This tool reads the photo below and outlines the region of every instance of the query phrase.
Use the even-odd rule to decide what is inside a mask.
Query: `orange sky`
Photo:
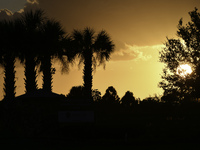
[[[157,94],[162,94],[162,90],[157,86],[160,80],[161,80],[160,75],[162,71],[163,64],[158,62],[159,51],[166,40],[166,35],[170,38],[176,38],[177,25],[180,18],[183,18],[184,23],[187,23],[189,17],[188,12],[194,10],[194,6],[200,9],[200,0],[38,0],[36,4],[30,5],[34,0],[29,0],[29,4],[24,0],[1,0],[0,5],[0,9],[4,9],[6,8],[14,13],[22,9],[28,10],[33,7],[39,7],[45,10],[46,14],[50,17],[54,18],[61,22],[66,31],[69,33],[74,29],[82,29],[87,26],[93,27],[97,32],[104,28],[108,32],[116,45],[116,52],[111,56],[111,60],[107,63],[105,71],[102,67],[97,68],[93,78],[93,88],[100,90],[103,96],[108,86],[115,86],[119,96],[122,97],[128,89],[129,90],[134,93],[135,97],[143,98]],[[55,64],[57,71],[54,76],[53,85],[53,91],[58,93],[67,94],[72,86],[82,85],[82,70],[79,70],[77,66],[73,66],[68,74],[60,75],[59,65]],[[21,65],[17,65],[17,95],[24,93],[23,67]],[[0,91],[3,91],[3,71],[1,68],[0,75]],[[39,75],[38,80],[39,88],[41,88],[41,75]],[[3,12],[0,13],[0,18],[3,18]],[[0,93],[0,98],[2,98],[2,93]]]

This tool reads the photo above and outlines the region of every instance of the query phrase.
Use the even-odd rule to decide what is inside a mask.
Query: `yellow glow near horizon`
[[[177,74],[181,76],[182,77],[184,77],[192,73],[192,69],[190,65],[188,64],[181,64],[183,65],[179,65],[179,67],[177,69]]]

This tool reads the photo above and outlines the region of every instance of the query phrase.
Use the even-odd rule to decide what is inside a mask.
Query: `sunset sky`
[[[99,89],[104,96],[105,91],[109,86],[113,86],[117,91],[119,96],[122,97],[128,90],[134,93],[134,96],[141,99],[156,94],[160,95],[164,92],[158,86],[158,84],[161,79],[163,64],[159,63],[159,52],[162,48],[167,36],[168,38],[176,38],[177,25],[180,18],[183,18],[183,23],[186,24],[190,18],[187,12],[194,10],[195,6],[200,10],[200,0],[37,0],[37,3],[32,0],[0,0],[0,9],[5,9],[0,12],[0,19],[8,17],[7,14],[13,14],[14,16],[18,14],[31,9],[40,8],[44,9],[48,17],[53,18],[60,21],[66,31],[70,34],[75,29],[83,29],[88,26],[94,28],[96,32],[98,32],[103,29],[107,31],[116,46],[113,54],[109,62],[107,62],[105,70],[101,67],[98,67],[93,77],[93,89]],[[57,69],[56,73],[53,77],[53,92],[67,95],[72,86],[82,85],[82,69],[79,69],[75,64],[70,70],[68,74],[61,74],[59,64],[54,64]],[[23,66],[17,63],[16,73],[17,81],[16,83],[17,87],[16,91],[18,96],[25,92],[24,84],[24,70]],[[0,96],[1,100],[3,97],[3,70],[1,67],[0,72]],[[40,89],[42,86],[42,76],[38,75],[38,85]]]

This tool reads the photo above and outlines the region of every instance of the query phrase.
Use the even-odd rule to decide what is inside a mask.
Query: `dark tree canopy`
[[[94,89],[93,91],[92,89],[92,95],[93,101],[99,102],[101,99],[101,93],[98,89]]]
[[[120,99],[115,88],[113,86],[109,86],[111,87],[108,87],[103,97],[102,98],[101,102],[108,104],[119,104],[119,101]]]
[[[80,100],[83,99],[84,95],[83,92],[83,88],[85,87],[81,86],[73,86],[70,90],[69,95],[68,93],[67,98],[72,99]]]
[[[130,106],[134,105],[135,101],[135,98],[132,92],[128,91],[127,91],[123,97],[121,99],[122,105],[126,106]]]
[[[162,62],[165,64],[165,68],[163,70],[162,80],[159,85],[165,91],[164,95],[172,94],[176,93],[176,94],[179,99],[183,99],[187,97],[192,94],[193,97],[200,97],[197,93],[200,89],[199,85],[200,71],[200,62],[199,64],[200,56],[200,14],[197,9],[198,8],[194,8],[196,9],[190,12],[189,13],[191,20],[185,25],[183,25],[183,19],[180,19],[178,26],[178,29],[177,34],[179,38],[180,39],[168,39],[167,37],[167,43],[166,41],[165,46],[160,53],[160,62]],[[184,77],[181,77],[177,72],[177,67],[182,64],[188,64],[193,68],[193,72]]]
[[[74,86],[69,90],[71,91],[67,94],[67,98],[71,100],[84,100],[84,86]],[[93,91],[92,89],[92,97],[93,101],[99,102],[101,99],[101,93],[98,89],[94,89]]]

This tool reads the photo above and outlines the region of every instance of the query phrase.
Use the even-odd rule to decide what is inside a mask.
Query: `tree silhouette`
[[[97,102],[101,101],[101,93],[98,89],[94,89],[93,91],[92,89],[92,97],[93,101]]]
[[[68,99],[73,99],[80,100],[84,98],[83,89],[85,87],[81,86],[73,86],[70,90],[69,94],[67,96]]]
[[[178,103],[180,98],[178,96],[176,90],[172,91],[169,93],[165,93],[164,91],[164,94],[161,98],[161,100],[165,103],[169,104],[173,104]]]
[[[159,84],[160,87],[164,89],[165,93],[165,94],[169,93],[174,93],[175,90],[181,100],[182,99],[188,95],[194,94],[192,95],[197,98],[197,94],[200,89],[199,84],[199,79],[198,79],[200,75],[198,69],[199,71],[200,48],[200,33],[199,35],[200,27],[200,13],[197,12],[197,8],[194,9],[196,10],[189,12],[189,13],[191,20],[189,23],[184,26],[181,18],[179,22],[177,34],[181,39],[168,39],[167,37],[167,42],[165,43],[165,47],[160,53],[160,62],[162,62],[166,64],[166,66],[163,70],[162,80]],[[185,63],[191,65],[193,69],[193,73],[184,77],[180,77],[177,73],[177,67],[181,64],[185,64]]]
[[[41,51],[39,53],[40,69],[43,73],[43,89],[48,92],[51,92],[52,90],[52,74],[54,74],[55,70],[55,68],[52,68],[52,60],[54,59],[58,59],[62,64],[64,68],[63,69],[63,70],[68,71],[68,66],[69,60],[72,60],[72,58],[68,58],[72,56],[72,55],[69,56],[67,52],[66,54],[66,48],[68,48],[70,47],[66,45],[69,43],[67,37],[65,36],[65,32],[60,23],[60,22],[53,20],[48,19],[43,25],[41,29],[42,37]]]
[[[17,34],[16,27],[14,22],[4,20],[0,22],[0,39],[1,43],[0,50],[0,64],[4,69],[4,100],[8,100],[8,101],[12,100],[15,96],[16,93],[15,92],[16,87],[15,86],[15,60],[17,53],[17,44],[16,40],[17,38]]]
[[[66,97],[69,99],[82,100],[84,99],[84,87],[82,86],[73,86],[70,90],[70,91],[67,95]],[[93,101],[99,102],[101,99],[101,92],[98,91],[98,89],[94,89],[93,91],[92,89],[92,97]]]
[[[126,106],[130,106],[134,105],[135,101],[135,97],[134,97],[132,92],[128,91],[127,91],[123,97],[121,99],[122,105]]]
[[[33,11],[32,10],[30,11],[25,13],[21,18],[21,25],[23,29],[21,35],[21,39],[23,42],[23,44],[21,48],[20,56],[21,62],[23,62],[25,65],[25,84],[26,92],[32,92],[36,90],[37,90],[36,71],[36,64],[40,49],[41,43],[41,39],[40,41],[41,36],[41,32],[40,31],[41,27],[43,24],[45,19],[44,14],[45,13],[41,10],[37,10]]]
[[[95,31],[92,29],[87,27],[83,30],[84,31],[74,30],[72,34],[72,39],[73,45],[75,49],[75,53],[76,53],[80,60],[79,64],[83,63],[84,64],[83,75],[85,99],[91,100],[91,96],[92,96],[91,92],[92,86],[92,73],[95,69],[97,65],[99,65],[103,64],[105,67],[105,62],[109,60],[110,56],[114,49],[114,45],[109,36],[104,30],[95,35]]]
[[[119,101],[120,99],[115,88],[113,86],[109,86],[106,91],[102,98],[101,102],[109,105],[110,104],[119,104]]]

